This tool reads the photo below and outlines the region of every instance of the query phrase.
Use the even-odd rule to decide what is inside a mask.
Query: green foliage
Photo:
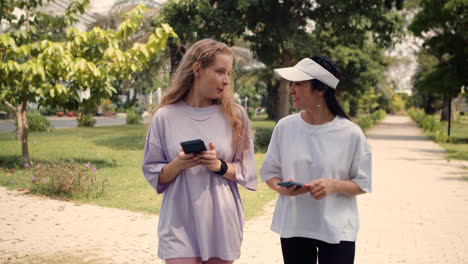
[[[419,109],[412,109],[408,111],[409,116],[424,130],[426,134],[430,136],[434,141],[443,143],[446,142],[452,142],[454,137],[450,137],[442,131],[442,125],[440,121],[433,115],[426,115],[423,110]]]
[[[216,0],[212,1],[206,0],[190,0],[176,1],[172,0],[165,3],[161,11],[161,15],[153,18],[153,24],[168,23],[173,28],[179,39],[181,45],[192,43],[200,39],[210,37],[231,44],[233,40],[244,32],[244,26],[241,19],[244,15],[238,7],[240,1],[224,1]]]
[[[373,126],[384,118],[385,118],[386,114],[385,110],[380,109],[370,114],[361,114],[358,118],[354,119],[356,123],[360,126],[363,131],[366,131],[373,127]]]
[[[79,127],[92,127],[95,125],[96,121],[97,120],[91,117],[93,116],[89,113],[85,113],[87,114],[81,114],[80,117],[77,118],[78,126]]]
[[[134,110],[129,110],[128,112],[127,110],[126,123],[129,124],[140,124],[143,120],[143,116],[142,118],[141,114],[136,113]]]
[[[126,48],[125,44],[129,38],[138,31],[141,25],[146,8],[141,5],[129,12],[124,14],[124,19],[116,30],[104,30],[96,26],[88,32],[79,30],[70,26],[77,21],[77,13],[83,14],[85,7],[89,4],[89,0],[80,0],[71,2],[64,15],[57,17],[48,15],[34,9],[45,1],[31,1],[30,5],[23,1],[8,1],[8,8],[0,13],[2,19],[6,19],[11,23],[6,33],[0,34],[0,101],[7,101],[22,111],[26,111],[25,107],[28,102],[34,102],[41,106],[61,106],[72,109],[77,109],[80,104],[86,113],[93,111],[103,100],[112,96],[116,91],[113,85],[120,80],[129,79],[133,73],[142,71],[146,67],[149,60],[158,55],[165,49],[167,38],[177,36],[168,24],[162,24],[150,35],[145,43],[135,43],[132,47]],[[23,9],[26,14],[20,19],[15,19],[13,12],[15,7]],[[23,146],[25,159],[29,161],[28,147]],[[89,96],[83,96],[83,92],[89,88]],[[27,137],[22,143],[27,146]]]
[[[115,112],[118,106],[117,105],[113,103],[109,103],[109,104],[104,105],[104,112]]]
[[[366,114],[366,116],[358,118],[356,123],[360,126],[363,131],[365,131],[372,127],[374,125],[374,121],[371,116],[367,116]]]
[[[466,43],[467,35],[466,26],[468,23],[468,1],[464,0],[421,0],[419,10],[408,28],[418,37],[423,38],[424,42],[423,44],[424,52],[434,56],[434,62],[430,63],[427,70],[420,70],[416,85],[420,89],[436,92],[444,94],[450,98],[454,98],[460,93],[460,87],[468,85],[468,78],[466,71],[468,64],[466,57],[468,50]]]
[[[8,114],[15,114],[15,111],[11,108],[5,104],[1,102],[0,103],[0,111],[3,111],[7,113]]]
[[[273,128],[261,127],[256,127],[255,130],[255,140],[254,138],[255,147],[260,150],[265,150],[268,146],[270,142],[273,131]]]
[[[255,112],[251,109],[248,109],[247,112],[249,119],[251,119],[253,117],[254,113]]]
[[[401,113],[406,111],[406,106],[408,101],[408,97],[407,94],[394,94],[392,97],[392,101],[393,111],[396,113]]]
[[[33,112],[31,113],[27,113],[27,121],[29,129],[29,131],[34,132],[43,132],[50,131],[52,127],[50,123],[46,117],[37,112]],[[18,121],[15,117],[15,126],[18,127]]]
[[[349,114],[352,116],[357,116],[359,112],[369,113],[380,107],[381,98],[385,96],[384,94],[382,80],[385,80],[384,73],[385,70],[383,50],[374,45],[368,45],[364,48],[342,46],[340,45],[328,51],[335,62],[339,65],[343,72],[342,79],[337,88],[340,95],[340,101],[349,101]]]
[[[424,130],[426,132],[435,132],[440,130],[441,126],[440,122],[432,115],[425,115],[420,125]]]
[[[99,176],[99,173],[96,168],[91,168],[91,164],[86,164],[86,165],[72,161],[67,162],[63,161],[59,161],[57,162],[45,162],[36,164],[31,170],[33,176],[31,178],[32,183],[30,190],[33,193],[37,193],[52,196],[57,196],[71,198],[79,196],[86,197],[100,197],[104,192],[109,184],[107,179]]]
[[[380,121],[386,117],[386,112],[384,110],[380,109],[381,110],[378,110],[372,113],[372,119],[376,121],[374,122],[378,122]]]
[[[207,37],[211,37],[230,43],[237,38],[242,38],[254,53],[256,58],[266,65],[265,71],[256,73],[258,80],[264,83],[267,97],[265,103],[270,118],[276,120],[279,113],[278,79],[273,75],[272,68],[291,66],[304,57],[316,54],[329,56],[345,69],[345,75],[338,90],[343,91],[346,100],[354,99],[351,105],[358,105],[356,101],[370,89],[375,94],[381,93],[380,81],[385,79],[382,49],[390,46],[404,33],[402,16],[392,10],[393,6],[402,8],[402,1],[383,1],[379,0],[361,1],[309,1],[305,0],[295,1],[208,1],[182,0],[180,1],[168,1],[163,7],[160,20],[169,23],[180,37],[180,42],[171,46],[171,65],[177,64],[177,54],[183,54],[186,47],[196,40]],[[256,86],[250,85],[242,88],[249,92]],[[367,110],[374,106],[366,105]]]

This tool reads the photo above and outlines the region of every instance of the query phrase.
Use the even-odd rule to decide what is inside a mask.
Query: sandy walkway
[[[367,134],[374,156],[374,194],[359,197],[361,228],[357,244],[356,263],[363,264],[390,263],[468,263],[468,171],[461,168],[463,164],[459,162],[448,162],[443,160],[443,150],[423,136],[420,131],[407,117],[390,116]],[[72,203],[27,196],[0,187],[0,263],[162,263],[156,256],[157,241],[156,228],[158,217],[125,211],[88,205],[77,206]],[[262,215],[246,223],[242,258],[235,263],[242,264],[273,264],[282,262],[278,236],[269,230],[274,201],[264,208]],[[78,256],[71,259],[61,260],[62,256]],[[38,255],[49,261],[38,261]]]

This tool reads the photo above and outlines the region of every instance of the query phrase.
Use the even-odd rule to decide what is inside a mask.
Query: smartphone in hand
[[[296,186],[296,189],[302,187],[303,185],[303,184],[298,182],[292,181],[286,181],[284,182],[278,182],[277,185],[279,186],[288,188],[292,186]]]
[[[207,150],[203,140],[199,139],[197,139],[195,140],[185,141],[180,143],[182,148],[183,148],[185,154],[191,154],[189,153],[199,154],[202,152]]]

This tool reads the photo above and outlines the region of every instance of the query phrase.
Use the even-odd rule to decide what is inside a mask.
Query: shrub
[[[70,198],[78,196],[93,197],[97,197],[103,194],[108,185],[108,180],[103,177],[99,177],[99,174],[96,168],[92,168],[90,163],[86,164],[86,165],[72,161],[68,162],[64,161],[54,162],[55,163],[50,162],[38,163],[32,170],[33,175],[32,180],[31,192],[44,194],[45,195],[56,195],[62,197],[66,197]]]
[[[356,123],[360,126],[363,131],[364,131],[370,128],[374,125],[374,120],[369,116],[366,116],[359,118]]]
[[[254,110],[250,109],[247,111],[248,116],[249,120],[250,118],[251,120],[254,115]]]
[[[450,142],[448,143],[453,143],[453,138],[449,136],[440,130],[437,130],[430,133],[431,138],[436,142],[443,143]]]
[[[436,119],[434,116],[430,115],[425,115],[421,122],[422,128],[427,132],[433,132],[439,130],[440,130],[441,126],[440,122],[436,120]]]
[[[96,120],[92,118],[91,114],[81,114],[81,116],[77,118],[78,126],[81,127],[93,127],[95,125],[96,121]]]
[[[379,110],[372,113],[372,119],[376,122],[377,122],[385,118],[386,114],[387,113],[383,110]]]
[[[440,121],[436,117],[432,115],[426,115],[423,110],[419,109],[412,109],[408,111],[409,116],[417,123],[419,127],[422,127],[426,134],[427,134],[436,142],[444,143],[448,142],[453,143],[455,138],[449,136],[442,131],[442,125]]]
[[[37,112],[30,112],[32,113],[27,113],[26,115],[29,131],[36,132],[41,132],[50,131],[52,127],[50,123],[46,117]],[[18,127],[18,121],[15,117],[15,126]]]
[[[270,142],[273,131],[273,129],[271,128],[260,128],[260,127],[255,129],[255,146],[262,149],[267,148]]]
[[[118,106],[117,105],[113,103],[109,103],[109,104],[104,105],[104,111],[107,112],[115,112],[115,110],[116,110]]]
[[[140,124],[141,121],[143,121],[143,119],[141,115],[132,110],[128,110],[130,111],[127,111],[126,122],[128,124]]]
[[[409,116],[421,127],[422,125],[422,120],[424,119],[425,115],[424,111],[420,109],[412,109],[408,111]]]

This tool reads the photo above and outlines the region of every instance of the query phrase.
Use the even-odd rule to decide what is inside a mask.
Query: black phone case
[[[302,183],[298,183],[293,181],[294,182],[278,182],[277,185],[288,188],[292,186],[296,186],[296,188],[298,188],[302,187],[303,184]]]
[[[199,139],[197,139],[195,140],[185,141],[180,143],[183,149],[186,154],[193,153],[199,154],[200,153],[203,151],[206,151],[206,147],[203,140]]]

